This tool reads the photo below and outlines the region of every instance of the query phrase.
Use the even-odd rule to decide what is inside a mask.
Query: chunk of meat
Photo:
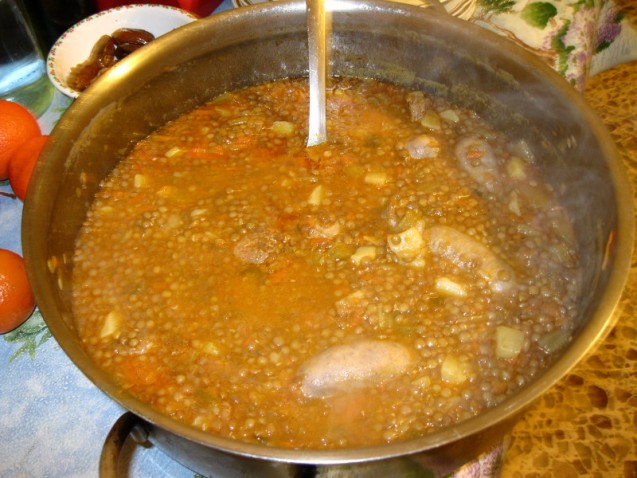
[[[360,341],[331,347],[308,361],[299,369],[299,374],[302,378],[301,389],[305,396],[323,398],[346,392],[351,389],[358,389],[377,384],[407,371],[413,360],[412,352],[406,347],[396,342],[373,340],[362,340]]]
[[[420,121],[423,117],[428,109],[430,109],[432,101],[429,97],[425,97],[424,93],[420,91],[415,91],[409,93],[406,98],[409,108],[410,113],[410,117],[412,121]]]
[[[435,158],[438,156],[440,149],[440,143],[436,138],[430,135],[423,134],[412,138],[407,141],[404,146],[411,158],[416,159],[430,159]]]
[[[369,302],[366,292],[360,289],[349,294],[336,302],[335,307],[338,318],[346,318],[355,315],[363,315]]]
[[[414,261],[422,256],[423,249],[425,248],[425,243],[421,233],[422,225],[418,224],[396,234],[391,234],[387,236],[387,241],[388,249],[400,260],[407,263]]]
[[[301,219],[299,223],[299,229],[307,236],[313,238],[318,238],[331,239],[337,236],[341,232],[341,227],[337,219],[330,217],[307,216]]]
[[[488,142],[484,139],[478,136],[468,136],[459,140],[455,149],[455,154],[459,164],[473,179],[489,192],[494,193],[499,189],[499,184],[501,181],[494,152]]]
[[[282,238],[277,233],[266,231],[247,234],[234,246],[233,252],[235,256],[244,262],[255,264],[262,264],[279,253],[282,246]]]
[[[515,274],[509,265],[498,257],[487,247],[470,236],[448,226],[437,225],[429,228],[429,247],[433,253],[450,261],[461,269],[468,269],[473,266],[481,277],[487,281],[491,290],[497,293],[505,293],[511,291],[515,283]]]

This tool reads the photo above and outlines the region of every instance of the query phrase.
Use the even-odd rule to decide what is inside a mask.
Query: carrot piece
[[[121,369],[124,376],[125,384],[130,387],[134,387],[136,385],[140,385],[144,386],[156,383],[161,380],[161,374],[157,369],[157,368],[147,361],[142,360],[138,357],[132,356],[127,356],[122,363]]]
[[[191,148],[187,150],[187,153],[191,158],[195,159],[212,160],[210,161],[222,159],[226,156],[222,152],[216,151],[212,151],[208,149],[200,148]]]

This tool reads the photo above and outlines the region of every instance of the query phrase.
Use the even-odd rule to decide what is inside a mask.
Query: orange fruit
[[[11,251],[4,249],[0,249],[0,334],[3,334],[16,328],[28,319],[35,307],[35,300],[27,278],[25,264],[23,258],[19,255]]]
[[[8,174],[11,186],[14,192],[20,199],[24,201],[34,166],[42,150],[48,139],[48,135],[41,135],[30,138],[17,149],[10,158],[8,169]]]
[[[40,135],[41,131],[36,119],[29,110],[17,103],[5,100],[0,100],[0,180],[5,180],[8,176],[8,165],[12,154],[29,138]]]

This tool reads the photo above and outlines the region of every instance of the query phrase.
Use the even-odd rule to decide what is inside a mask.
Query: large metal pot
[[[376,77],[431,91],[474,109],[510,134],[526,139],[573,218],[585,273],[579,321],[573,342],[538,379],[494,409],[472,419],[408,442],[370,448],[329,451],[285,450],[226,440],[191,428],[158,413],[125,392],[89,360],[76,335],[70,301],[73,244],[99,183],[126,154],[135,142],[169,120],[224,91],[266,80],[308,74],[305,2],[279,2],[218,15],[190,24],[157,40],[113,69],[78,99],[60,120],[36,169],[24,210],[23,239],[28,271],[41,312],[55,338],[75,364],[105,393],[148,423],[151,440],[173,456],[199,472],[230,476],[304,476],[336,470],[362,476],[413,476],[414,470],[434,476],[444,475],[478,455],[506,433],[528,405],[562,377],[603,338],[613,324],[613,314],[629,269],[633,238],[632,196],[623,165],[606,130],[574,89],[538,59],[500,37],[438,11],[373,0],[334,0],[330,5],[333,24],[330,67],[333,74]]]

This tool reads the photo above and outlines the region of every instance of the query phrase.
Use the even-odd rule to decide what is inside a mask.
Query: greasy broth
[[[306,80],[282,80],[225,94],[159,129],[139,144],[102,185],[78,239],[74,261],[73,306],[79,332],[89,354],[130,393],[173,418],[218,435],[275,446],[306,448],[359,447],[414,438],[480,413],[530,381],[569,339],[575,314],[580,270],[572,228],[550,187],[543,182],[525,143],[495,131],[474,113],[398,86],[370,80],[332,79],[328,95],[328,143],[306,149],[308,92]]]

